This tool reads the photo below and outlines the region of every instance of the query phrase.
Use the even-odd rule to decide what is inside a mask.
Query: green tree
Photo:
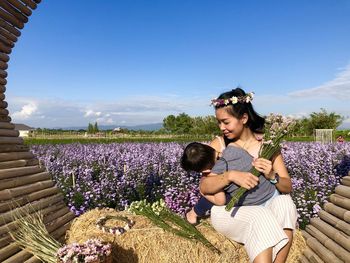
[[[97,122],[95,122],[93,128],[94,133],[99,132],[99,130]]]
[[[329,113],[323,108],[321,108],[321,112],[314,112],[310,114],[310,117],[308,123],[308,131],[310,135],[313,134],[313,130],[316,129],[335,129],[339,126],[340,126],[342,122],[345,118],[333,112]]]
[[[90,122],[88,125],[87,132],[90,134],[94,133],[94,127]]]
[[[177,132],[176,131],[176,117],[174,115],[171,115],[167,116],[167,117],[163,119],[163,128],[164,128],[166,132],[173,133]]]

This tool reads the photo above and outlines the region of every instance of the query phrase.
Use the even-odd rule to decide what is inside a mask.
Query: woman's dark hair
[[[215,149],[208,145],[196,142],[195,142],[188,144],[185,148],[183,154],[181,158],[181,166],[184,170],[188,171],[192,171],[201,172],[207,169],[211,169],[214,166],[215,162]]]
[[[227,111],[233,116],[239,119],[241,119],[245,113],[248,115],[248,120],[246,124],[250,129],[251,131],[259,133],[263,133],[264,126],[265,122],[265,118],[261,117],[254,109],[251,103],[252,102],[238,102],[234,104],[222,105],[215,106],[215,110],[216,109],[224,107],[227,107]],[[232,96],[239,97],[245,97],[246,95],[245,91],[240,88],[236,88],[228,92],[223,93],[216,99],[228,99],[234,97]]]

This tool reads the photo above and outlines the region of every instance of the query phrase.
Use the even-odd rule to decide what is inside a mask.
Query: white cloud
[[[16,111],[12,114],[13,118],[15,118],[21,120],[25,120],[31,117],[38,109],[38,108],[35,102],[31,102],[22,106],[20,111]]]
[[[342,100],[346,100],[350,99],[350,64],[340,71],[334,79],[327,82],[319,86],[312,88],[297,91],[289,93],[288,95],[294,97],[306,97],[310,96],[315,97],[331,97]]]
[[[177,114],[181,112],[188,112],[192,104],[190,100],[185,102],[179,98],[169,97],[152,97],[148,96],[144,97],[123,98],[122,100],[90,102],[82,101],[73,101],[55,98],[44,98],[12,97],[8,99],[10,114],[14,123],[25,120],[25,124],[35,127],[87,127],[88,123],[98,122],[99,125],[135,125],[162,122],[163,118],[171,114]]]
[[[92,110],[86,110],[85,115],[84,113],[84,117],[89,117],[94,116],[98,117],[101,116],[101,112],[96,112]]]

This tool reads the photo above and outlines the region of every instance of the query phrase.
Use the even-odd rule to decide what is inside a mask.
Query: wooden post
[[[336,193],[342,196],[350,199],[350,187],[348,186],[342,185],[338,185],[335,189],[335,193]]]
[[[312,235],[314,237],[323,245],[331,251],[339,258],[345,261],[348,259],[350,260],[350,253],[331,239],[324,234],[315,227],[312,225],[307,225],[306,227],[306,231]]]
[[[319,218],[312,218],[310,221],[312,226],[314,226],[324,234],[349,251],[350,251],[350,237],[326,223]]]
[[[8,2],[19,10],[27,16],[29,16],[33,13],[32,12],[27,6],[23,5],[23,3],[17,0],[8,0]]]
[[[350,236],[350,224],[347,223],[329,213],[323,210],[321,210],[318,214],[321,219],[329,224],[345,233]]]

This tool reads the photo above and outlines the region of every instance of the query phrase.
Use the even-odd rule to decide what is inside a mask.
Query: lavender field
[[[195,204],[199,196],[198,186],[199,176],[194,173],[188,174],[180,168],[179,161],[185,144],[179,143],[123,143],[101,144],[82,144],[77,143],[62,145],[31,145],[31,150],[48,169],[57,185],[64,193],[68,206],[77,215],[96,207],[108,207],[123,209],[133,201],[144,199],[151,201],[163,198],[170,209],[180,214],[184,214],[187,209]],[[346,175],[350,169],[350,143],[321,144],[317,143],[290,143],[283,143],[282,153],[293,183],[294,190],[292,196],[297,206],[299,216],[299,224],[302,228],[317,212],[332,192],[342,176]]]

